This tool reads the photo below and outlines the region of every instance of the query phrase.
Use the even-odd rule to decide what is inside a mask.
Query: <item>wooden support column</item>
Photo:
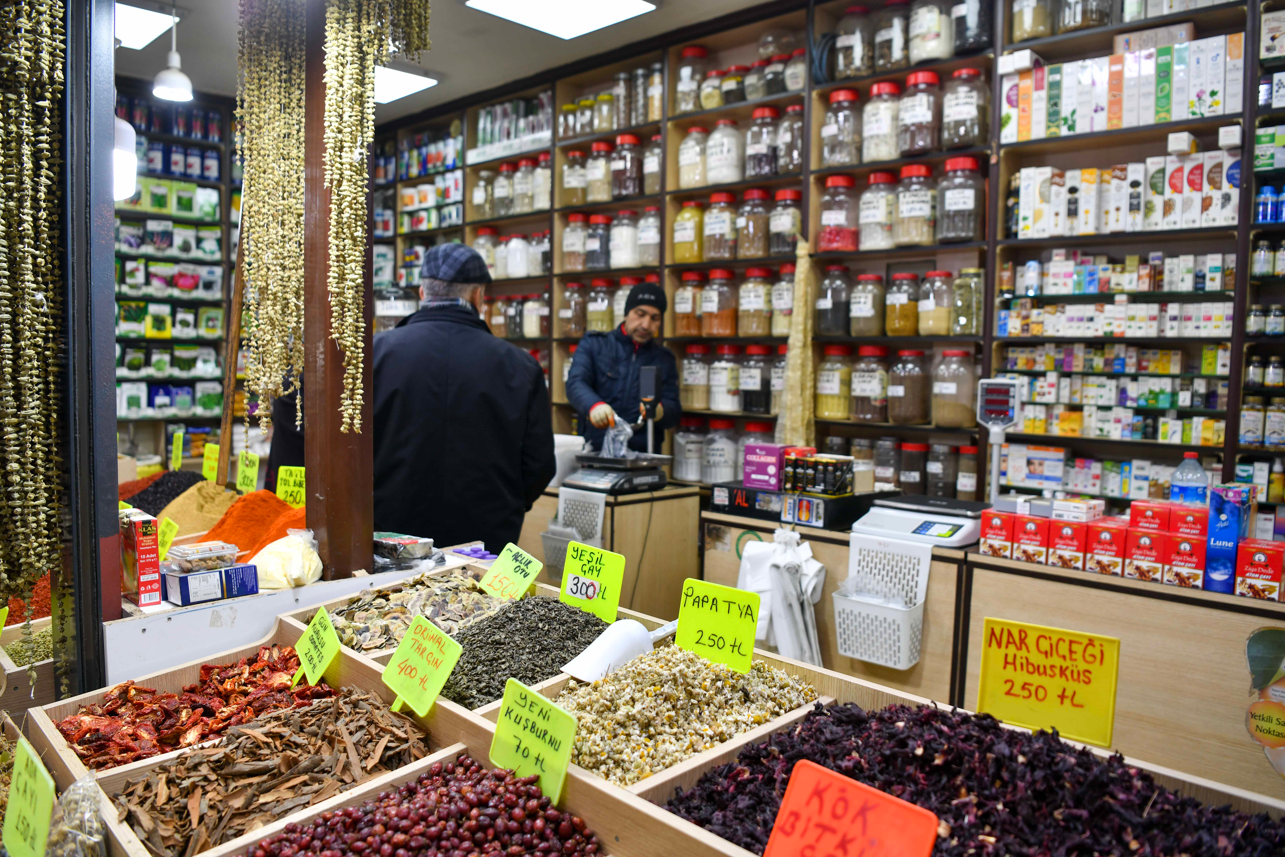
[[[324,61],[325,0],[307,0],[306,17],[305,130],[305,237],[304,254],[305,308],[302,401],[304,409],[307,526],[316,534],[325,579],[347,578],[357,569],[370,570],[373,547],[373,396],[371,347],[373,300],[369,261],[365,275],[364,400],[361,433],[342,433],[339,406],[343,380],[342,356],[331,337],[330,306],[327,289],[330,193],[324,186]]]

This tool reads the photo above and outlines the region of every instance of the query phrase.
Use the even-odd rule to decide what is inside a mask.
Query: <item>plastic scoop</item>
[[[587,682],[596,681],[638,656],[652,651],[653,643],[674,633],[677,626],[676,620],[650,633],[641,623],[631,619],[620,619],[611,625],[588,647],[562,668],[563,672],[580,681]]]

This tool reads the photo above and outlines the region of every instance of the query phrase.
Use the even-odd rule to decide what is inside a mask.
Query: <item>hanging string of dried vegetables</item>
[[[264,429],[270,425],[271,399],[298,389],[303,366],[304,284],[303,280],[305,0],[240,0],[240,27],[238,41],[239,72],[237,106],[238,131],[237,142],[244,165],[240,245],[244,278],[246,389],[261,401],[257,414]]]
[[[341,399],[342,432],[361,431],[361,410],[363,402],[364,286],[367,214],[367,155],[374,136],[374,67],[387,61],[390,51],[411,56],[428,49],[429,0],[329,0],[326,21],[325,183],[331,192],[328,289],[330,298],[332,334],[344,359],[344,387]]]

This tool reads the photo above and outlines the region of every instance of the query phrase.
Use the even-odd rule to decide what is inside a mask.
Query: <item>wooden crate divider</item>
[[[56,681],[54,659],[46,659],[33,664],[36,674],[35,687],[31,685],[27,666],[17,666],[3,648],[23,638],[23,624],[6,626],[0,634],[0,691],[4,710],[20,712],[30,708],[47,705],[56,699]],[[52,621],[49,616],[31,622],[33,634],[50,627]]]

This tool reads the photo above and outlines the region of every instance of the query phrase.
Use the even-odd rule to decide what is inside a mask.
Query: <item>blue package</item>
[[[252,564],[237,564],[220,569],[223,579],[224,598],[233,598],[257,594],[259,591],[256,566]]]
[[[149,385],[149,399],[148,404],[152,409],[160,411],[168,411],[172,406],[172,397],[170,385],[153,383]]]
[[[1254,513],[1252,487],[1243,485],[1217,485],[1211,489],[1210,504],[1209,533],[1207,547],[1204,589],[1208,591],[1230,594],[1234,592],[1238,542],[1247,538]]]
[[[162,598],[170,603],[180,606],[186,606],[220,600],[224,597],[221,571],[220,569],[186,572],[167,572],[162,575]]]
[[[165,143],[166,159],[165,157],[166,168],[165,172],[171,175],[178,176],[182,176],[186,174],[186,148],[181,145]]]

